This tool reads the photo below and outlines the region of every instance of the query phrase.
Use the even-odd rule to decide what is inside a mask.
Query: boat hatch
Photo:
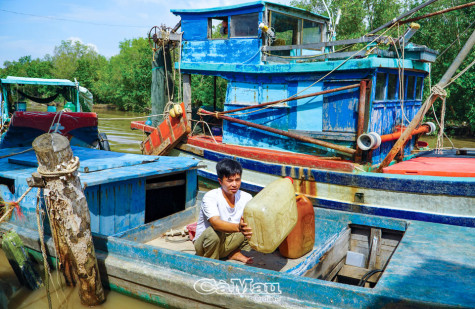
[[[1,177],[0,178],[0,185],[5,185],[9,189],[10,193],[15,194],[15,180],[9,178]]]
[[[183,210],[185,209],[186,189],[186,172],[182,172],[169,175],[171,174],[159,177],[151,177],[146,179],[146,195],[145,218],[145,224],[165,217]]]
[[[333,245],[322,257],[317,265],[306,273],[305,276],[319,279],[347,284],[374,288],[386,268],[387,265],[403,236],[405,232],[360,225],[349,225],[347,229],[339,236]]]

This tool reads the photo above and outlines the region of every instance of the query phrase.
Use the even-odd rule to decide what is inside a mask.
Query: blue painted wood
[[[82,147],[72,146],[71,148],[75,156],[79,157],[80,163],[79,171],[85,173],[115,168],[120,167],[137,165],[148,162],[152,162],[155,160],[159,160],[159,157],[150,156],[124,153],[115,152],[92,149]],[[39,166],[38,165],[36,156],[34,152],[26,152],[28,153],[21,154],[8,158],[9,163],[35,167]]]
[[[288,273],[284,273],[195,256],[191,254],[158,248],[121,238],[94,235],[94,242],[99,258],[102,252],[107,252],[107,256],[141,263],[142,270],[160,268],[164,274],[173,274],[174,281],[185,286],[186,279],[192,279],[191,285],[201,278],[210,278],[229,283],[231,279],[251,279],[255,282],[267,282],[278,283],[282,293],[279,297],[288,301],[294,300],[299,302],[300,307],[323,307],[362,308],[391,306],[395,304],[405,307],[471,307],[475,298],[475,272],[473,268],[475,261],[475,229],[456,226],[413,221],[406,221],[316,208],[316,243],[313,251],[306,260]],[[318,262],[318,257],[348,224],[356,224],[405,231],[405,234],[375,288],[371,289],[320,280],[295,275]],[[7,223],[0,225],[1,230],[13,228],[23,237],[33,239],[27,243],[36,244],[37,234],[30,230]],[[162,290],[167,287],[154,285],[156,278],[146,288]],[[130,272],[135,270],[129,269],[123,272],[124,276],[132,275],[122,279],[129,280],[135,277]],[[230,304],[243,298],[237,295]],[[140,296],[142,291],[137,291],[135,295]],[[183,216],[183,212],[176,217]]]
[[[314,179],[319,182],[348,186],[400,192],[431,194],[441,194],[455,196],[460,196],[475,197],[475,179],[459,177],[445,177],[427,176],[421,177],[413,175],[384,174],[368,173],[353,174],[342,172],[330,171],[311,169],[311,173]],[[269,163],[237,157],[236,160],[238,160],[244,168],[273,175],[283,176],[291,176],[290,166],[284,175],[282,175],[282,165]],[[204,158],[209,160],[218,161],[224,158],[232,158],[234,157],[207,150],[204,150]]]
[[[177,172],[187,172],[187,183],[186,202],[190,205],[194,204],[197,189],[196,170],[187,171],[197,165],[198,161],[188,158],[156,157],[138,155],[114,153],[84,148],[85,149],[73,147],[73,153],[79,155],[82,166],[82,160],[95,171],[80,174],[81,183],[85,189],[85,194],[91,216],[91,232],[112,235],[136,227],[144,223],[145,215],[145,183],[148,176],[164,175]],[[33,162],[34,151],[0,159],[0,176],[14,181],[15,194],[12,194],[6,186],[0,184],[0,197],[5,201],[16,201],[28,188],[26,180],[37,169],[30,165],[36,165],[36,157]],[[33,189],[23,200],[20,204],[24,215],[24,219],[14,216],[12,222],[18,222],[30,228],[36,228],[36,195],[37,189]],[[0,157],[5,155],[18,153],[28,148],[15,148],[11,149],[0,149]],[[17,157],[24,158],[20,161]],[[15,164],[19,161],[23,164]]]
[[[196,197],[198,190],[198,185],[197,170],[191,170],[186,172],[186,189],[185,208],[192,207],[196,202]]]

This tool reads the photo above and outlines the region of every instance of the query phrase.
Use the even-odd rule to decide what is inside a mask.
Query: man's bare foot
[[[248,257],[242,254],[240,250],[237,250],[230,254],[228,257],[229,260],[236,260],[242,262],[246,264],[251,264],[253,263],[253,259],[252,257]]]

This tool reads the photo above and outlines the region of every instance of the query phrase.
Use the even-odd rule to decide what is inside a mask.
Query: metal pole
[[[435,12],[421,16],[409,19],[402,21],[399,22],[400,25],[410,23],[418,20],[427,18],[438,15],[446,13],[452,11],[456,10],[461,9],[475,5],[475,2],[470,2],[472,3],[469,3],[457,6],[447,9]]]
[[[374,34],[385,28],[389,27],[400,20],[425,7],[439,0],[430,0],[426,2],[409,11],[404,13],[398,17],[385,24],[370,32],[368,33],[370,34]]]
[[[345,153],[353,155],[357,150],[343,146],[315,139],[305,136],[299,135],[285,131],[257,124],[239,119],[234,118],[227,116],[223,116],[219,114],[200,109],[199,112],[200,113],[206,114],[214,116],[219,119],[223,119],[232,122],[238,123],[249,127],[253,127],[262,130],[292,138],[308,143],[315,144],[321,146],[339,151]]]

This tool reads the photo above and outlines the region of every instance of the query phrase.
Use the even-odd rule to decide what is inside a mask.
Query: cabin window
[[[259,13],[250,13],[252,14],[236,15],[231,17],[230,37],[256,37],[258,34],[258,29]]]
[[[211,39],[227,39],[228,37],[228,17],[218,17],[214,18],[209,18],[208,21],[208,38]]]
[[[384,100],[385,98],[386,78],[386,74],[384,73],[377,73],[376,82],[376,87],[375,100]]]
[[[407,76],[407,92],[406,99],[409,100],[414,100],[415,82],[415,76]]]
[[[299,26],[300,20],[297,18],[275,12],[271,12],[271,21],[270,23],[275,32],[275,38],[271,45],[274,46],[292,45],[299,44]],[[291,55],[290,54],[290,50],[285,51],[273,52],[276,54],[287,56]]]
[[[397,84],[398,80],[397,75],[393,74],[388,74],[388,100],[396,100],[397,98]]]
[[[322,41],[322,33],[321,24],[316,22],[307,20],[303,20],[302,42],[302,44],[318,43]]]
[[[423,86],[422,88],[423,78],[421,77],[417,77],[416,84],[416,99],[418,100],[422,100],[422,96],[423,90],[422,92]]]

